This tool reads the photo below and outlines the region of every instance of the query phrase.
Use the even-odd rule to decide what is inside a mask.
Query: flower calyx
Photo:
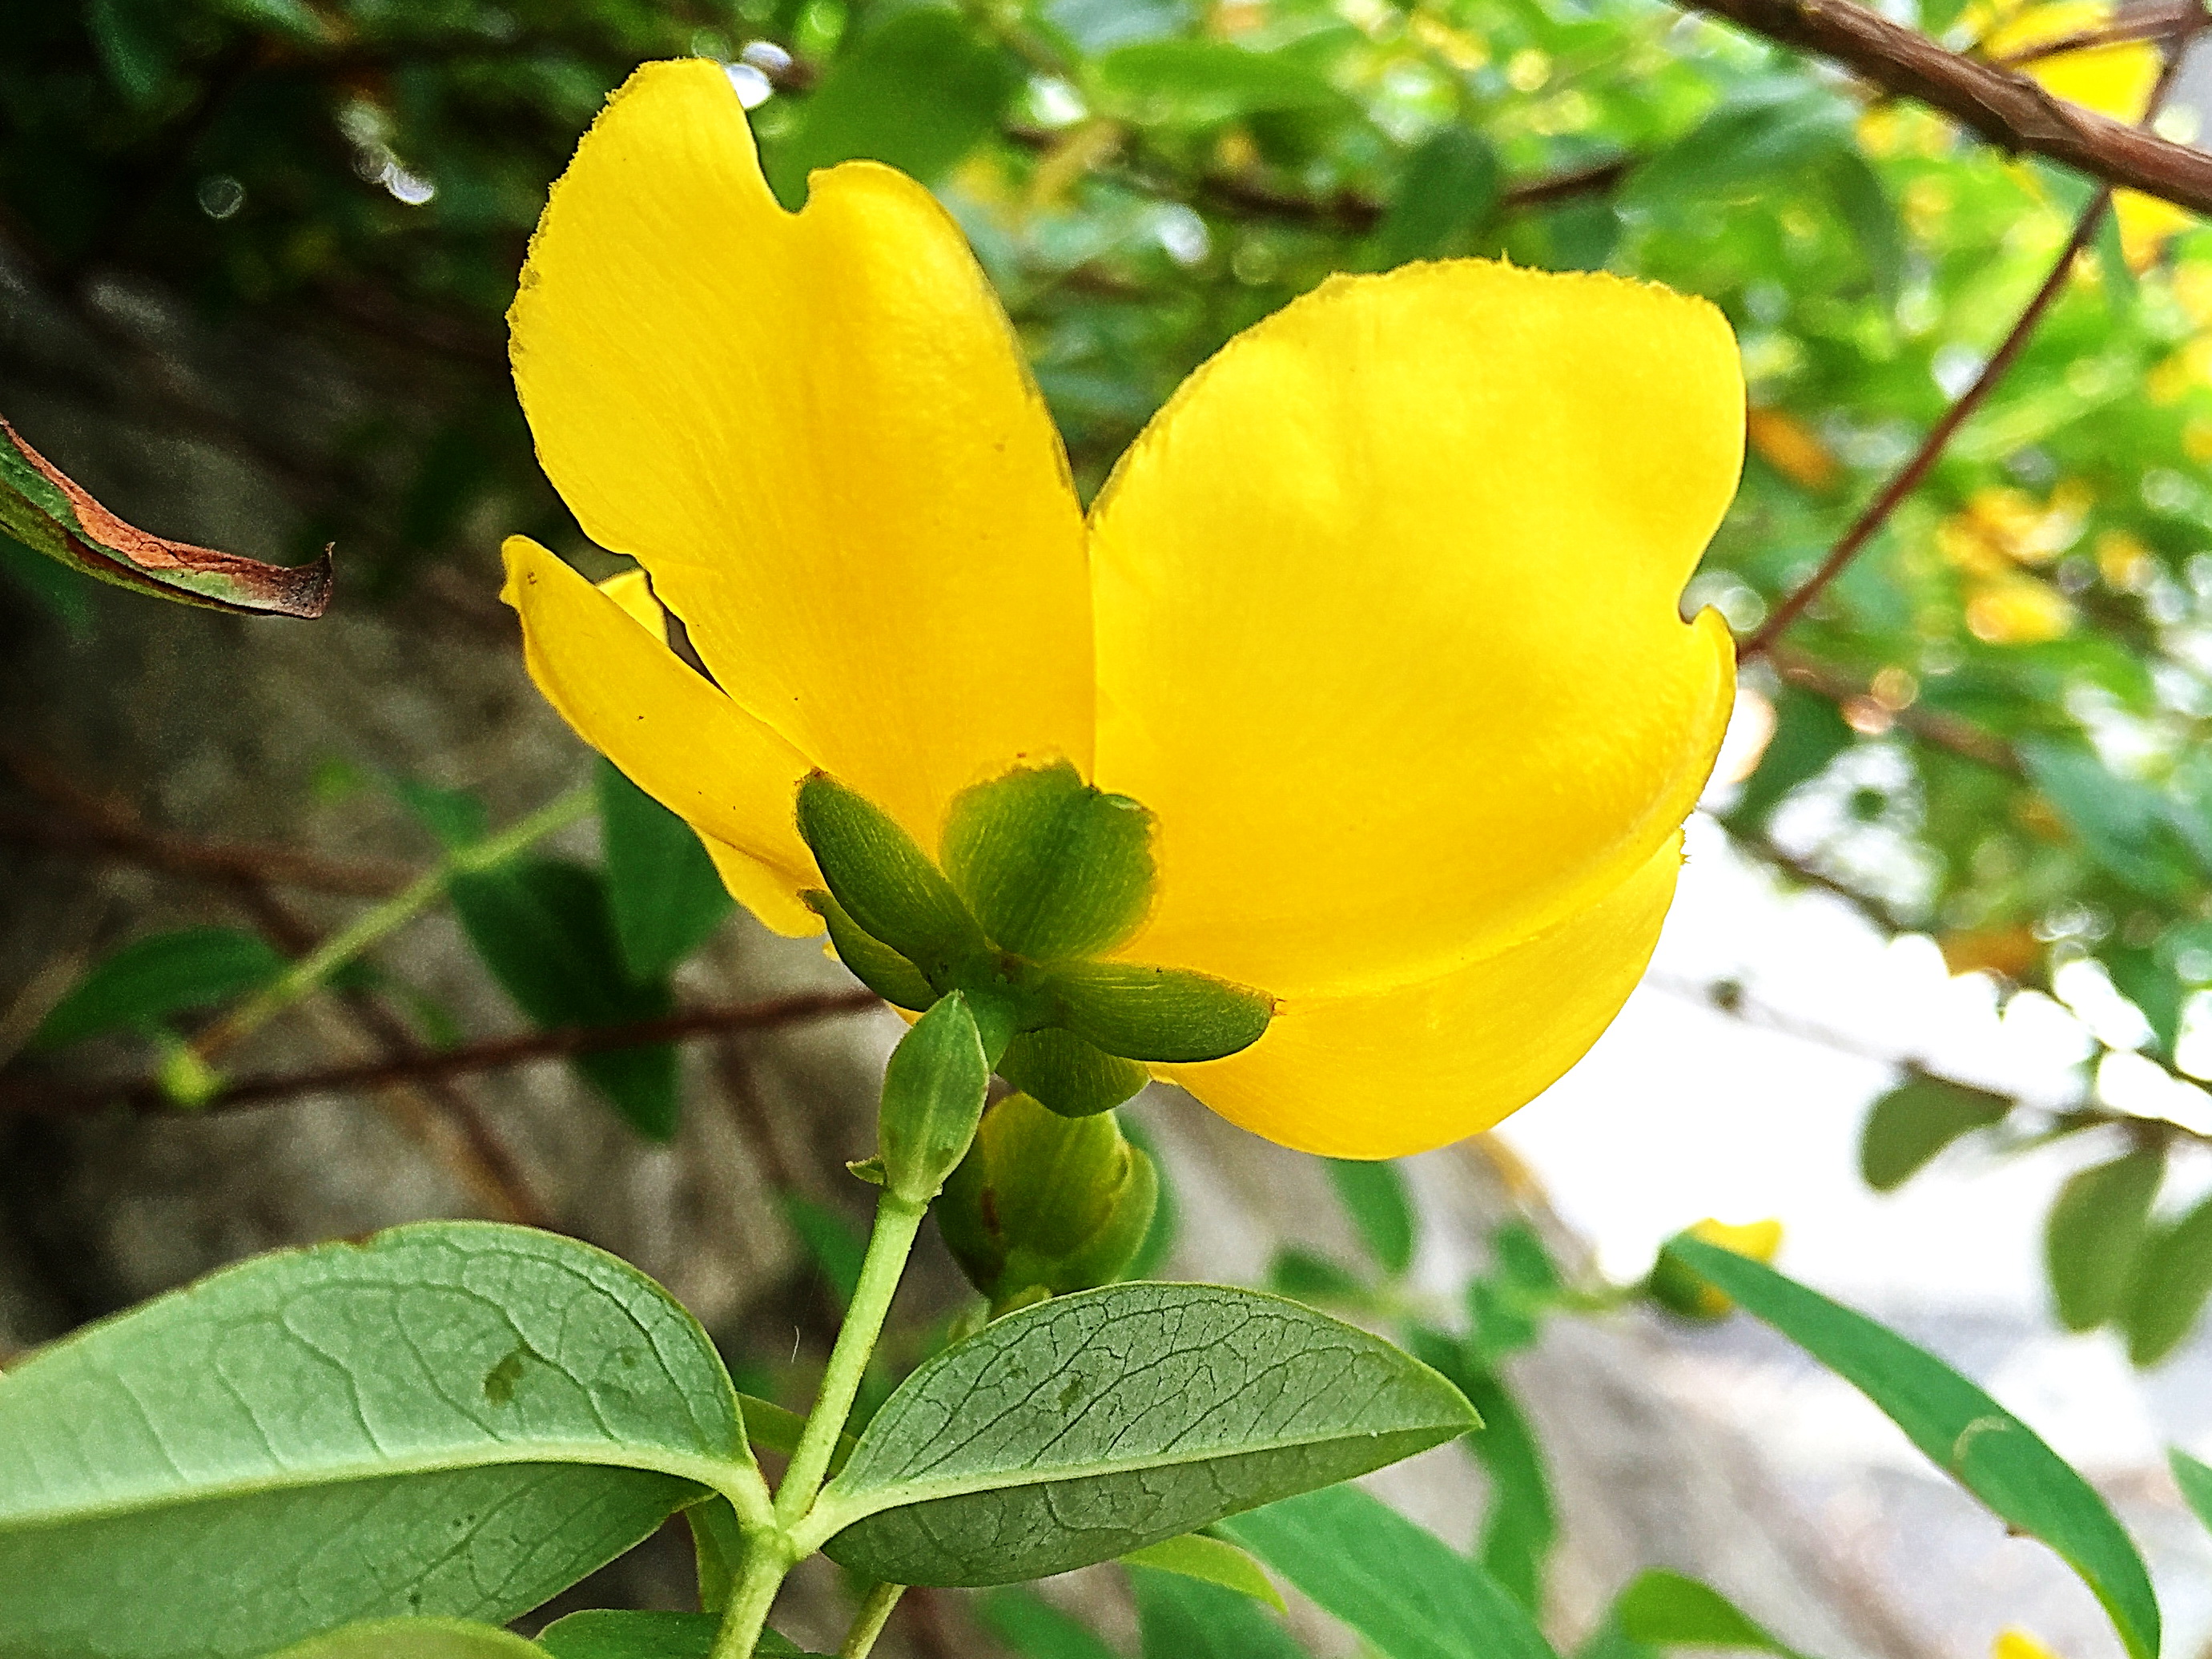
[[[1066,762],[1022,767],[960,793],[949,808],[934,860],[885,812],[825,773],[812,774],[798,790],[798,823],[828,885],[806,897],[827,926],[833,949],[860,980],[895,1005],[920,1012],[956,991],[963,995],[991,1066],[1012,1084],[1066,1116],[1104,1111],[1136,1094],[1148,1079],[1145,1063],[1187,1063],[1223,1058],[1258,1041],[1273,1012],[1267,994],[1192,971],[1103,958],[1135,933],[1148,910],[1154,882],[1151,814],[1136,801],[1096,788]]]

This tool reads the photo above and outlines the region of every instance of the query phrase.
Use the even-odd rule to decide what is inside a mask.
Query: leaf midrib
[[[1038,1480],[1036,1469],[1006,1471],[961,1479],[903,1482],[856,1495],[838,1492],[835,1480],[824,1491],[813,1510],[806,1532],[824,1538],[884,1510],[939,1500],[1022,1487],[1043,1487],[1083,1480],[1179,1466],[1186,1466],[1363,1439],[1371,1440],[1449,1428],[1449,1439],[1477,1426],[1471,1421],[1462,1425],[1441,1420],[1378,1430],[1335,1432],[1217,1449],[1198,1456],[1179,1456],[1165,1453],[1109,1463],[1065,1466]]]
[[[729,1498],[740,1487],[745,1467],[735,1460],[586,1442],[530,1443],[527,1455],[511,1455],[520,1447],[483,1448],[483,1454],[388,1458],[325,1466],[290,1477],[276,1476],[211,1482],[185,1489],[62,1508],[0,1511],[0,1534],[109,1520],[213,1502],[380,1480],[505,1466],[568,1465],[627,1468],[681,1478]]]

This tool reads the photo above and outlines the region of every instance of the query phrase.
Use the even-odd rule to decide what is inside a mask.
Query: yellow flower
[[[1992,1659],[2057,1659],[2057,1656],[2047,1646],[2033,1636],[2016,1627],[2008,1627],[1999,1633],[1992,1644]]]
[[[1717,614],[1680,621],[1679,592],[1733,494],[1741,459],[1742,387],[1726,322],[1705,303],[1601,275],[1551,276],[1469,260],[1334,281],[1238,337],[1187,382],[1131,449],[1087,517],[1006,320],[952,221],[919,185],[870,162],[816,173],[804,212],[787,214],[766,188],[736,95],[714,64],[648,64],[615,97],[552,194],[511,318],[516,380],[545,470],[594,541],[638,560],[713,678],[541,547],[510,540],[507,582],[537,684],[580,734],[702,833],[734,894],[780,932],[817,930],[799,895],[822,883],[794,823],[794,789],[816,768],[862,793],[931,848],[955,793],[1017,765],[1061,759],[1155,815],[1158,884],[1145,925],[1113,954],[1261,988],[1277,1011],[1261,1039],[1231,1059],[1153,1067],[1241,1125],[1289,1146],[1351,1157],[1391,1157],[1493,1124],[1564,1073],[1611,1019],[1643,969],[1673,892],[1684,818],[1712,763],[1732,701],[1732,645]]]

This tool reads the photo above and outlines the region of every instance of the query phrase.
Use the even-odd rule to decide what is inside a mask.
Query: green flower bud
[[[1158,1198],[1157,1174],[1145,1152],[1127,1143],[1110,1111],[1073,1119],[1054,1114],[1028,1096],[1014,1094],[997,1103],[986,1114],[970,1152],[947,1182],[936,1212],[945,1243],[973,1284],[999,1308],[1036,1290],[1061,1295],[1112,1282],[1133,1259],[1150,1224]]]
[[[878,1128],[881,1181],[888,1190],[911,1203],[928,1203],[969,1151],[983,1111],[991,1070],[965,998],[956,992],[938,1001],[900,1042],[887,1066]]]

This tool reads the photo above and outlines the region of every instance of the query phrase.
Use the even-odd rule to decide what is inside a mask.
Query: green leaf
[[[1256,114],[1340,109],[1347,100],[1325,81],[1286,56],[1255,52],[1224,40],[1182,39],[1135,43],[1103,53],[1093,64],[1093,81],[1100,98],[1116,112],[1139,124],[1212,127]]]
[[[928,185],[940,179],[993,131],[1022,80],[1019,68],[999,48],[978,38],[954,11],[923,7],[900,13],[870,31],[858,50],[836,61],[804,106],[797,128],[767,157],[769,181],[787,206],[797,208],[804,198],[808,172],[859,157],[884,162]]]
[[[2212,1468],[2178,1449],[2172,1449],[2169,1454],[2170,1467],[2183,1498],[2203,1525],[2212,1530]]]
[[[990,1632],[1024,1659],[1118,1659],[1114,1651],[1079,1621],[1049,1604],[1027,1588],[995,1589],[976,1598],[974,1603],[979,1620]]]
[[[953,971],[988,951],[981,929],[938,867],[896,822],[865,798],[822,773],[811,775],[798,790],[798,823],[834,896],[858,927],[914,964],[933,987],[951,987]]]
[[[1046,961],[1099,955],[1129,938],[1150,905],[1154,874],[1152,815],[1135,800],[1087,785],[1072,763],[1063,761],[1042,768],[1022,768],[958,793],[948,811],[941,847],[943,870],[991,940],[1000,947],[1031,959]]]
[[[1049,971],[1043,981],[1059,1025],[1109,1054],[1139,1061],[1190,1063],[1225,1057],[1251,1045],[1264,1033],[1273,1012],[1273,1001],[1265,994],[1194,972],[1119,962],[1062,963]]]
[[[1373,256],[1378,269],[1449,253],[1490,217],[1499,199],[1502,175],[1496,152],[1480,135],[1462,125],[1441,129],[1421,144],[1408,159],[1395,194],[1376,233]]]
[[[1267,1287],[1279,1294],[1309,1304],[1334,1303],[1356,1305],[1372,1302],[1368,1285],[1359,1278],[1328,1257],[1292,1244],[1278,1249],[1270,1261],[1266,1277]]]
[[[1838,215],[1850,231],[1851,242],[1864,259],[1876,290],[1887,303],[1894,304],[1905,273],[1905,251],[1897,214],[1875,170],[1856,148],[1839,149],[1821,172]]]
[[[1894,1190],[1924,1167],[1953,1142],[1972,1131],[1994,1126],[2006,1116],[2014,1103],[2003,1096],[1921,1073],[1910,1073],[1903,1082],[1873,1103],[1862,1133],[1859,1154],[1861,1175],[1868,1186],[1881,1193]]]
[[[2148,1227],[2149,1212],[2165,1172],[2164,1148],[2147,1146],[2107,1164],[2078,1171],[2063,1184],[2049,1213],[2045,1231],[2045,1261],[2061,1324],[2075,1331],[2094,1329],[2121,1312]]]
[[[1425,1529],[1356,1487],[1335,1486],[1281,1502],[1224,1523],[1223,1529],[1369,1643],[1383,1659],[1554,1659],[1552,1650],[1525,1610],[1480,1566]]]
[[[902,1036],[888,1061],[879,1112],[878,1140],[886,1188],[911,1203],[925,1204],[933,1200],[973,1143],[986,1102],[992,1072],[966,1000],[955,991],[939,1001]]]
[[[2021,738],[2014,746],[2029,779],[2059,817],[2079,838],[2088,855],[2113,876],[2148,897],[2178,899],[2191,886],[2194,860],[2174,818],[2176,809],[2160,793],[2145,784],[2113,775],[2086,746],[2048,738]]]
[[[1732,1605],[1725,1596],[1701,1583],[1666,1570],[1654,1569],[1644,1572],[1619,1594],[1609,1618],[1627,1640],[1645,1647],[1716,1647],[1765,1652],[1784,1659],[1804,1659]]]
[[[1304,1659],[1304,1651],[1279,1620],[1243,1594],[1218,1583],[1137,1565],[1128,1574],[1138,1612],[1142,1659]]]
[[[526,1015],[541,1028],[620,1026],[664,1017],[672,1011],[673,999],[666,982],[632,981],[620,948],[605,882],[599,872],[566,860],[526,857],[486,871],[455,875],[449,890],[457,916],[483,961]],[[678,1055],[672,1045],[665,1042],[578,1055],[571,1063],[635,1129],[650,1139],[666,1141],[675,1134],[680,1111]]]
[[[1851,113],[1840,99],[1806,81],[1759,86],[1733,97],[1697,126],[1637,167],[1624,185],[1623,198],[1654,205],[1730,199],[1776,176],[1801,174],[1827,164],[1850,145]]]
[[[665,976],[702,945],[735,906],[701,839],[683,820],[640,789],[604,758],[598,765],[597,790],[608,890],[623,959],[633,981],[647,983]]]
[[[23,546],[100,580],[174,602],[239,613],[315,617],[328,604],[332,580],[330,554],[311,565],[287,568],[154,536],[117,517],[36,452],[3,420],[0,420],[0,532]],[[131,0],[94,0],[90,19],[93,33],[113,76],[135,99],[152,95],[167,72],[161,56],[169,50],[147,22],[149,9]]]
[[[1152,1080],[1144,1066],[1108,1054],[1066,1031],[1049,1029],[1017,1035],[1008,1043],[996,1070],[1006,1080],[1059,1115],[1070,1117],[1091,1115],[1111,1109],[1134,1097]]]
[[[1269,1606],[1279,1613],[1286,1611],[1280,1594],[1248,1553],[1222,1540],[1194,1532],[1152,1545],[1121,1558],[1122,1565],[1179,1575],[1221,1587]]]
[[[2139,1367],[2153,1366],[2171,1354],[2195,1327],[2212,1291],[2212,1199],[2208,1199],[2172,1223],[2152,1230],[2141,1245],[2121,1323],[2128,1338],[2130,1360]]]
[[[544,1648],[496,1626],[476,1622],[433,1619],[397,1619],[355,1624],[288,1647],[273,1659],[545,1659]]]
[[[530,1609],[642,1540],[673,1510],[733,1477],[742,1452],[735,1396],[711,1341],[667,1292],[624,1263],[577,1241],[502,1224],[437,1222],[396,1229],[368,1241],[261,1256],[53,1345],[0,1377],[0,1652],[48,1659],[246,1659],[357,1620],[415,1614],[504,1622]]]
[[[836,1561],[882,1581],[927,1584],[992,1584],[1048,1575],[1120,1556],[1259,1504],[1380,1468],[1468,1431],[1476,1418],[1447,1380],[1376,1338],[1283,1299],[1220,1285],[1117,1285],[1024,1308],[925,1364],[884,1405],[821,1504],[839,1529],[825,1548]]]
[[[485,839],[489,832],[489,812],[481,797],[471,789],[430,785],[412,778],[396,779],[392,785],[393,795],[432,835],[441,848],[448,851],[465,850]]]
[[[841,1309],[848,1304],[857,1286],[866,1253],[866,1237],[842,1212],[795,1192],[781,1194],[780,1204],[786,1221],[798,1236],[803,1248],[830,1285]]]
[[[1497,1373],[1489,1370],[1467,1376],[1449,1370],[1484,1420],[1485,1430],[1467,1441],[1489,1477],[1490,1495],[1476,1556],[1486,1571],[1533,1614],[1541,1610],[1544,1576],[1558,1534],[1557,1518],[1540,1447],[1526,1417]]]
[[[556,1659],[709,1659],[722,1620],[712,1613],[589,1610],[564,1616],[546,1626],[538,1638],[538,1648]],[[763,1631],[754,1651],[762,1656],[799,1656],[799,1659],[810,1659],[793,1643],[772,1631]]]
[[[915,965],[860,927],[830,893],[817,890],[805,893],[803,899],[824,921],[834,950],[850,972],[870,989],[896,1006],[920,1013],[934,1004],[938,994]]]
[[[1776,725],[1753,773],[1745,782],[1726,817],[1729,823],[1756,833],[1762,831],[1781,803],[1798,787],[1818,776],[1856,739],[1834,701],[1784,683],[1774,697]]]
[[[147,1030],[173,1014],[213,1006],[258,988],[282,974],[286,962],[260,937],[233,928],[209,925],[151,935],[131,943],[97,965],[48,1012],[27,1046],[34,1051],[52,1050],[119,1030]]]
[[[1415,1234],[1415,1218],[1402,1174],[1394,1163],[1324,1159],[1328,1176],[1363,1244],[1379,1266],[1393,1277],[1404,1273],[1411,1265]]]
[[[2027,1426],[1951,1368],[1881,1326],[1750,1259],[1686,1236],[1677,1236],[1665,1249],[1756,1317],[1765,1321],[1858,1389],[1899,1426],[1919,1449],[1986,1504],[2015,1532],[2039,1539],[2057,1553],[2099,1598],[2133,1659],[2156,1659],[2161,1631],[2158,1605],[2139,1555],[2101,1497]]]

